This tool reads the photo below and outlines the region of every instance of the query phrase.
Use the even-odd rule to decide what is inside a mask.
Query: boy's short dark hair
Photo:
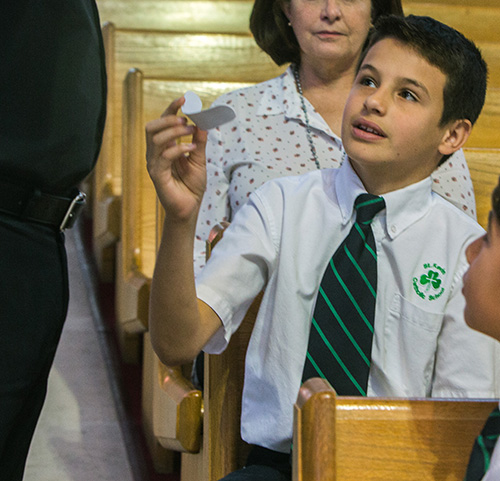
[[[494,190],[492,196],[492,207],[493,213],[499,223],[500,221],[500,179],[499,177],[499,182],[495,189]]]
[[[454,29],[430,17],[409,15],[405,17],[393,16],[383,16],[375,23],[370,41],[361,58],[360,65],[368,50],[376,43],[386,38],[393,38],[414,49],[431,64],[437,67],[445,74],[447,78],[443,93],[444,107],[440,123],[441,127],[453,120],[467,119],[474,125],[482,109],[485,100],[487,81],[487,66],[479,50],[474,43]]]
[[[282,9],[283,5],[290,2],[290,0],[255,0],[250,19],[250,29],[259,47],[270,56],[277,65],[282,65],[289,62],[300,64],[300,48],[292,28],[288,24],[288,20]],[[372,15],[372,22],[375,22],[381,15],[403,15],[401,0],[371,0]]]

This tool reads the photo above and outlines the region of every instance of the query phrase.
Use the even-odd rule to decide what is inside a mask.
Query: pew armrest
[[[203,418],[203,403],[201,391],[197,390],[184,376],[180,367],[167,367],[158,360],[158,381],[160,385],[158,407],[155,411],[153,423],[156,437],[165,448],[181,452],[196,453],[200,451],[201,441],[201,433]]]

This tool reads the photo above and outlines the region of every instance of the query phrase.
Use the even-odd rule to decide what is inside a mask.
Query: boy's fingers
[[[161,117],[167,116],[170,115],[176,115],[178,111],[182,106],[185,102],[185,100],[184,96],[183,96],[171,102],[171,103],[165,110],[161,115]]]
[[[193,141],[196,143],[206,143],[208,134],[207,131],[199,129],[198,127],[194,127],[193,137]]]
[[[183,155],[194,151],[197,145],[190,143],[185,144],[177,144],[164,150],[161,155],[162,158],[170,163],[179,158],[185,156]]]
[[[162,130],[160,130],[150,137],[153,144],[161,148],[166,146],[170,143],[174,143],[179,139],[183,137],[192,135],[194,131],[194,126],[178,125],[177,126]]]
[[[193,144],[197,147],[193,151],[194,160],[198,162],[205,162],[205,151],[207,139],[207,132],[196,127],[193,134]]]
[[[174,115],[170,115],[155,119],[147,123],[145,128],[148,135],[154,135],[159,132],[166,129],[180,125],[186,125],[187,120],[183,117],[179,117]]]

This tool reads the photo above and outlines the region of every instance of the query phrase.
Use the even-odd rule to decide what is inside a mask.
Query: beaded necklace
[[[309,120],[302,89],[298,67],[295,63],[292,67],[293,73],[297,90],[301,101],[301,108],[304,114],[306,127],[306,134],[309,144],[312,157],[316,165],[317,169],[321,169],[315,146],[313,142],[311,128],[309,122]]]

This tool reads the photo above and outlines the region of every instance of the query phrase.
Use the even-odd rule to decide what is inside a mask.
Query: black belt
[[[44,193],[36,189],[32,190],[28,189],[0,180],[0,211],[14,216],[22,220],[30,221],[52,226],[62,231],[73,226],[85,202],[86,197],[84,193],[77,191],[74,197],[66,197],[53,195]]]

